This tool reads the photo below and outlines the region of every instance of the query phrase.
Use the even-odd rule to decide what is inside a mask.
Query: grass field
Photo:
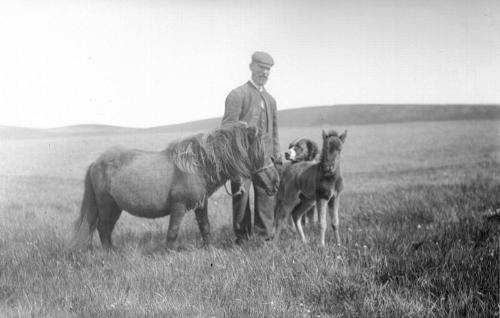
[[[500,271],[500,223],[485,216],[500,213],[500,122],[472,120],[340,127],[349,129],[342,164],[346,187],[340,206],[342,247],[334,246],[331,231],[327,232],[327,248],[321,249],[314,240],[308,245],[301,244],[294,232],[286,233],[278,243],[265,243],[253,240],[241,247],[233,245],[230,199],[221,189],[209,200],[209,214],[214,238],[213,247],[206,249],[200,248],[201,240],[192,211],[184,220],[180,236],[181,251],[168,253],[162,248],[169,218],[149,220],[122,214],[113,235],[118,251],[110,253],[103,251],[95,237],[92,250],[69,253],[65,247],[71,236],[71,226],[78,214],[83,188],[83,178],[86,167],[108,146],[119,144],[143,149],[160,150],[170,141],[183,136],[177,134],[105,135],[79,136],[38,139],[18,139],[0,140],[0,317],[323,317],[499,317]],[[281,129],[282,149],[292,139],[303,135],[320,141],[321,128]],[[315,238],[317,230],[314,225],[306,227],[306,233]]]

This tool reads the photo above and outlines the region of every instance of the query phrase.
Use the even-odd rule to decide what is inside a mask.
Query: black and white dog
[[[298,162],[307,161],[317,161],[318,157],[319,151],[317,143],[307,138],[301,137],[294,140],[289,144],[288,148],[285,152],[285,159],[291,162],[287,164],[294,164]],[[313,223],[315,218],[316,212],[316,207],[312,207],[309,211],[307,211],[304,218],[302,219],[303,223]],[[283,168],[278,170],[281,174],[286,167],[285,165]],[[289,224],[293,227],[293,222]],[[280,174],[280,178],[282,177]]]
[[[289,160],[293,163],[304,161],[311,161],[315,160],[318,154],[318,148],[317,144],[313,141],[309,139],[305,138],[297,138],[296,140],[292,141],[289,145],[288,149],[285,153],[285,159]]]

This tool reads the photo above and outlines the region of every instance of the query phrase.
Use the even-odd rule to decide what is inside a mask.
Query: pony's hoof
[[[235,243],[237,246],[241,246],[248,242],[248,239],[241,237],[237,237],[235,241]]]
[[[165,245],[165,250],[168,252],[177,252],[179,248],[178,245],[172,242],[167,242]]]
[[[202,249],[209,250],[213,247],[212,246],[211,242],[203,242],[201,246]]]

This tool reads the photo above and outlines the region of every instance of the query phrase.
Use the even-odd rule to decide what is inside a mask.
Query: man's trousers
[[[240,183],[231,181],[231,190],[233,194],[233,228],[237,238],[237,241],[240,242],[244,239],[248,239],[252,232],[252,219],[249,199],[251,180],[245,178],[242,182],[244,190],[244,193],[234,196],[234,193],[237,192],[240,187]],[[268,196],[263,188],[254,185],[254,233],[266,239],[271,238],[274,233],[274,212],[276,201],[275,196]]]

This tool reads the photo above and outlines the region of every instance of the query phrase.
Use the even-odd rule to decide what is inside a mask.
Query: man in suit
[[[225,111],[222,121],[222,126],[237,122],[244,122],[250,126],[256,126],[269,134],[271,138],[269,147],[276,162],[281,162],[280,149],[278,134],[276,101],[264,88],[269,76],[271,67],[275,64],[273,59],[267,52],[255,52],[251,57],[250,69],[252,78],[244,84],[232,90],[227,97],[225,103]],[[233,195],[233,227],[237,238],[236,243],[240,244],[252,234],[252,220],[250,208],[249,195],[251,180],[246,179],[239,181],[231,181],[231,188]],[[254,232],[266,239],[273,235],[275,196],[267,196],[264,189],[254,185]]]

